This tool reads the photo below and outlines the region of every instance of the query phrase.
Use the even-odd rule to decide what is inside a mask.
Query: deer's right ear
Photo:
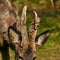
[[[50,30],[48,30],[46,31],[41,34],[37,36],[36,37],[35,39],[36,45],[41,46],[46,42],[50,34]]]
[[[19,41],[19,37],[17,32],[14,28],[10,26],[8,29],[8,36],[11,44],[12,43],[17,43]]]

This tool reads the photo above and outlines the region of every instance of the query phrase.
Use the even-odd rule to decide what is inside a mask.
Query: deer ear
[[[50,34],[50,30],[48,30],[46,31],[41,34],[37,36],[36,37],[35,39],[36,45],[41,46],[46,42]]]
[[[10,26],[8,30],[8,36],[11,44],[12,43],[17,43],[19,39],[18,33],[17,32],[14,28]]]

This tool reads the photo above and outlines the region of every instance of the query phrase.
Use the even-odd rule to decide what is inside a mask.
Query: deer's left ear
[[[17,32],[11,25],[8,30],[8,35],[10,43],[14,43],[13,44],[18,42],[19,41],[19,37]]]
[[[36,37],[35,39],[36,45],[41,46],[46,42],[50,34],[50,30],[48,30],[46,31],[41,34],[37,36]]]

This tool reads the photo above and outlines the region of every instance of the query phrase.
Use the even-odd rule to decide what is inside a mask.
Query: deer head
[[[24,6],[23,10],[22,10],[22,14],[19,22],[20,23],[18,29],[16,30],[14,28],[10,26],[8,30],[8,36],[9,36],[10,43],[14,45],[14,50],[15,50],[15,57],[16,57],[15,60],[35,60],[36,57],[36,48],[37,48],[37,46],[42,46],[47,41],[47,39],[50,33],[50,31],[48,30],[43,33],[37,36],[36,35],[37,34],[37,29],[38,29],[39,24],[40,20],[39,17],[37,15],[36,11],[33,11],[35,15],[35,19],[31,24],[30,26],[28,32],[26,28],[26,11],[27,11],[27,6]],[[19,30],[18,30],[19,29]]]

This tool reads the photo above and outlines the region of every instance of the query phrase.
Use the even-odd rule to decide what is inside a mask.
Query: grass
[[[42,47],[41,46],[40,50],[38,50],[37,54],[38,56],[37,55],[37,60],[60,60],[60,48],[59,50],[60,46],[58,45],[55,46],[54,44],[54,46]],[[53,46],[53,43],[52,44]],[[39,52],[40,53],[38,53],[38,52]]]
[[[45,30],[50,29],[51,30],[53,29],[53,31],[51,32],[50,37],[48,38],[48,41],[44,45],[38,48],[36,53],[37,54],[37,59],[36,60],[60,60],[60,13],[57,13],[58,12],[50,11],[50,9],[48,9],[49,11],[48,11],[46,9],[47,13],[45,12],[45,10],[43,9],[43,10],[41,10],[42,8],[49,8],[49,5],[48,6],[46,6],[46,0],[42,0],[40,1],[40,0],[17,0],[13,2],[14,2],[21,13],[22,6],[27,5],[28,6],[28,11],[27,11],[28,13],[27,13],[27,30],[31,22],[34,19],[34,15],[32,14],[33,13],[32,10],[36,10],[38,12],[38,16],[40,16],[41,18],[40,26],[38,30],[38,33],[37,34],[39,34],[45,31]],[[10,60],[14,60],[14,52],[10,49],[10,57],[12,58]],[[57,5],[58,8],[60,6],[60,0],[57,1],[59,3]],[[3,60],[1,59],[1,54],[0,54],[0,60]],[[48,0],[49,1],[49,0]],[[51,5],[50,5],[51,6]],[[51,8],[51,7],[50,7]],[[41,10],[41,11],[40,11]]]

